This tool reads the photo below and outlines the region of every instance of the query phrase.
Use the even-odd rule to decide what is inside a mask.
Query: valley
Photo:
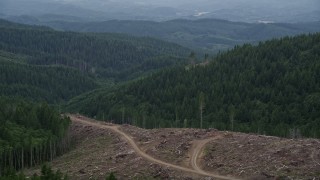
[[[320,138],[320,128],[319,115],[320,102],[319,89],[320,85],[319,42],[319,34],[297,36],[267,41],[256,46],[248,45],[237,47],[230,51],[217,56],[205,65],[199,66],[190,64],[162,70],[148,77],[118,87],[114,89],[100,89],[92,91],[71,99],[66,106],[68,112],[80,113],[101,120],[109,119],[118,124],[128,123],[143,128],[216,128],[220,130],[226,130],[271,135],[283,137],[307,137]]]
[[[65,102],[76,96],[94,89],[113,86],[114,84],[129,81],[175,65],[187,63],[188,49],[178,45],[150,38],[139,38],[121,34],[93,34],[65,32],[55,31],[46,27],[24,25],[2,20],[0,20],[0,62],[1,76],[0,95],[11,96],[11,97],[18,96],[29,99],[39,101],[44,100],[50,103],[60,103]]]
[[[85,180],[89,179],[122,180],[158,179],[207,180],[215,179],[232,180],[320,180],[320,4],[318,0],[198,0],[53,0],[0,0],[0,180]]]

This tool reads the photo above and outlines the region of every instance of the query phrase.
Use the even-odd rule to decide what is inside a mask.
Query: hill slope
[[[114,34],[91,34],[64,32],[55,31],[47,27],[29,26],[10,22],[0,19],[0,95],[13,97],[18,96],[38,101],[46,101],[50,103],[65,101],[73,97],[106,84],[109,85],[115,82],[120,82],[134,79],[160,69],[172,66],[178,64],[182,64],[186,63],[184,56],[189,53],[189,49],[174,44],[150,38],[139,38],[126,35]]]
[[[35,101],[45,101],[51,103],[64,101],[85,92],[92,90],[98,86],[93,77],[86,73],[81,72],[75,69],[56,65],[57,66],[43,66],[29,65],[23,62],[26,58],[2,51],[0,51],[0,95],[12,97],[18,96]]]
[[[249,45],[238,47],[231,51],[217,56],[209,65],[183,68],[176,68],[165,71],[131,84],[107,91],[99,90],[74,99],[69,104],[69,109],[102,119],[111,119],[117,122],[130,122],[136,125],[149,128],[158,127],[200,127],[200,117],[203,116],[203,127],[214,127],[219,129],[261,133],[282,136],[299,136],[320,137],[319,131],[320,123],[319,115],[320,101],[319,91],[320,87],[320,64],[319,60],[320,44],[320,34],[314,34],[269,41],[265,43],[261,43],[256,47]]]
[[[8,26],[9,22],[1,20],[0,23],[0,50],[7,51],[13,53],[27,55],[27,63],[38,65],[54,65],[59,64],[76,68],[82,71],[89,72],[103,78],[113,78],[123,80],[138,77],[132,73],[141,74],[153,70],[169,66],[176,63],[183,63],[183,59],[178,57],[185,56],[189,53],[189,50],[178,45],[150,38],[139,38],[117,34],[86,34],[66,32],[61,32],[34,27],[26,26],[26,28],[16,28],[12,25]]]

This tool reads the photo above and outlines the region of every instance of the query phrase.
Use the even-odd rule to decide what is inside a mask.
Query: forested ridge
[[[256,46],[248,45],[237,47],[231,51],[220,54],[205,66],[194,66],[178,67],[155,74],[150,77],[120,87],[112,90],[96,91],[74,99],[69,102],[69,109],[105,120],[112,120],[118,123],[131,123],[145,128],[166,127],[195,127],[212,128],[281,136],[286,137],[291,136],[320,137],[320,111],[320,33],[315,34],[288,37],[277,40],[271,40]],[[204,119],[201,124],[201,115]]]
[[[19,24],[17,28],[14,25],[8,26],[8,21],[0,20],[0,50],[27,56],[26,62],[35,65],[62,65],[75,68],[81,71],[93,74],[99,78],[106,78],[120,80],[126,80],[135,78],[138,76],[132,76],[132,72],[140,72],[135,74],[141,75],[151,71],[170,66],[176,64],[185,63],[183,57],[189,53],[188,49],[174,44],[150,38],[137,38],[126,35],[114,34],[89,34],[69,32],[63,32],[42,28],[43,27],[26,26],[26,28],[21,28]]]
[[[286,23],[253,23],[235,22],[218,19],[203,19],[193,20],[179,19],[167,21],[156,22],[152,21],[114,20],[99,22],[74,22],[52,21],[42,22],[36,21],[34,22],[26,17],[17,21],[45,25],[57,29],[81,32],[117,32],[140,36],[147,36],[154,37],[179,44],[193,49],[197,49],[209,52],[216,52],[233,48],[236,45],[240,45],[246,43],[255,43],[273,38],[277,38],[290,35],[297,35],[303,33],[312,33],[320,31],[320,23],[319,21],[304,23],[296,23],[292,24]]]
[[[109,86],[115,83],[134,79],[160,69],[179,64],[185,64],[186,60],[185,55],[189,53],[189,50],[180,46],[151,38],[139,38],[127,35],[103,33],[105,34],[63,32],[55,31],[46,27],[22,25],[3,20],[0,20],[0,84],[0,95],[13,97],[18,96],[35,101],[45,101],[49,103],[60,103],[88,91],[105,85]]]
[[[146,75],[151,72],[177,64],[184,64],[186,59],[182,57],[189,53],[188,49],[177,45],[150,38],[139,38],[117,34],[90,34],[55,31],[47,27],[31,26],[22,25],[0,20],[0,140],[0,179],[19,178],[23,180],[24,176],[14,176],[14,171],[34,166],[53,159],[54,157],[63,153],[69,149],[71,140],[68,134],[70,120],[58,113],[54,106],[61,108],[61,104],[78,95],[100,87],[108,87],[115,83],[134,79]],[[57,179],[61,179],[62,174],[57,173]],[[54,175],[53,173],[49,173],[48,177]],[[45,103],[55,105],[50,106]]]
[[[61,107],[61,103],[68,102],[64,111],[77,112],[103,120],[108,120],[118,123],[127,123],[146,128],[170,127],[203,128],[249,132],[287,137],[320,137],[320,81],[320,33],[267,41],[255,46],[251,45],[237,46],[231,51],[219,54],[208,63],[208,56],[199,60],[195,54],[178,45],[150,38],[140,38],[127,35],[66,32],[57,31],[44,27],[22,25],[0,20],[0,176],[5,175],[12,170],[18,170],[48,161],[69,149],[71,140],[68,135],[70,120],[45,103]],[[57,177],[63,177],[58,172]],[[202,61],[206,63],[195,64]]]
[[[0,172],[0,176],[4,175],[8,172],[21,169],[45,162],[66,151],[70,145],[70,140],[67,134],[69,125],[71,122],[69,118],[63,117],[51,107],[44,103],[34,104],[20,99],[14,98],[0,97]]]

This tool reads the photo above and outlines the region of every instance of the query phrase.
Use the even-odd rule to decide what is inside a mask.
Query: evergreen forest
[[[17,96],[29,99],[35,101],[45,101],[51,103],[59,103],[67,101],[71,98],[93,89],[100,87],[110,86],[116,83],[123,82],[148,75],[149,73],[176,65],[182,64],[186,64],[186,57],[189,52],[188,49],[174,44],[150,38],[138,38],[126,35],[114,34],[89,34],[55,31],[49,28],[36,26],[31,26],[12,23],[4,20],[0,20],[0,77],[1,81],[0,86],[0,95],[13,97]]]
[[[80,94],[93,89],[98,86],[93,77],[87,73],[83,73],[73,68],[69,68],[61,65],[45,66],[30,65],[24,62],[26,58],[8,52],[0,51],[0,95],[11,97],[22,97],[29,100],[38,102],[43,101],[50,103],[58,103],[69,99]]]
[[[112,34],[108,33],[102,34],[67,32],[56,31],[41,27],[36,26],[18,25],[8,22],[4,20],[0,20],[0,50],[25,56],[25,62],[32,65],[61,65],[74,68],[82,72],[90,73],[98,78],[109,79],[116,81],[122,81],[136,78],[151,71],[179,64],[185,63],[184,57],[191,51],[181,46],[163,41],[150,38],[137,38],[132,36],[117,34]]]
[[[214,128],[223,130],[297,138],[303,137],[320,138],[320,33],[308,34],[269,40],[265,42],[236,46],[230,50],[218,53],[212,57],[176,44],[148,37],[137,37],[123,34],[58,31],[44,26],[33,26],[18,24],[0,19],[0,179],[27,179],[24,175],[14,174],[17,171],[44,163],[70,150],[73,141],[69,133],[71,120],[62,113],[78,113],[101,120],[121,124],[130,124],[145,128]],[[53,172],[50,167],[44,166],[41,175],[32,179],[44,179],[51,177],[55,179],[68,179],[60,171]],[[113,179],[113,173],[109,178]]]
[[[112,86],[116,83],[122,83],[146,76],[154,71],[181,64],[186,64],[185,56],[189,53],[188,49],[174,44],[150,38],[140,38],[118,34],[101,34],[66,32],[56,31],[46,27],[22,25],[0,19],[0,143],[0,176],[4,179],[10,179],[14,178],[23,179],[24,175],[16,176],[14,172],[50,161],[55,157],[69,150],[72,140],[69,134],[70,119],[61,115],[63,108],[62,104],[79,95],[98,88],[104,88]],[[62,174],[58,173],[56,178],[54,173],[45,170],[53,179],[62,179]],[[40,179],[46,179],[46,177],[40,177]],[[39,177],[32,177],[38,180]]]
[[[20,99],[16,99],[1,97],[0,102],[0,176],[6,174],[5,172],[17,170],[43,163],[44,162],[50,160],[66,151],[70,146],[70,140],[68,135],[68,129],[71,122],[69,118],[60,115],[56,110],[44,103],[31,103]]]
[[[320,34],[315,34],[271,40],[256,46],[249,45],[239,46],[228,52],[219,54],[208,64],[204,63],[196,65],[181,66],[160,72],[144,79],[109,90],[96,90],[74,99],[69,102],[69,110],[79,111],[81,113],[104,120],[112,120],[118,123],[130,123],[146,128],[170,127],[215,128],[222,130],[229,130],[287,137],[295,136],[312,137],[320,137],[320,116],[319,112],[320,106]]]

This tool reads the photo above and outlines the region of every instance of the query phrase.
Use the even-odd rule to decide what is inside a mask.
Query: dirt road
[[[206,144],[209,143],[209,142],[220,138],[219,135],[218,137],[210,138],[211,139],[200,140],[194,141],[192,147],[190,151],[191,161],[191,165],[193,169],[199,172],[206,173],[206,172],[201,169],[198,165],[198,160]]]
[[[186,172],[192,173],[200,175],[212,177],[217,179],[232,180],[236,180],[236,178],[227,176],[223,176],[204,171],[200,169],[197,165],[197,159],[202,149],[205,144],[214,139],[210,139],[202,141],[196,146],[193,154],[192,155],[192,167],[195,169],[191,169],[176,165],[165,162],[154,158],[142,151],[131,137],[125,133],[119,130],[119,126],[115,125],[109,125],[103,124],[97,121],[79,118],[77,116],[69,115],[72,121],[76,121],[85,124],[99,128],[112,130],[113,131],[121,136],[130,144],[137,154],[146,159],[154,163],[155,163],[172,168]]]

